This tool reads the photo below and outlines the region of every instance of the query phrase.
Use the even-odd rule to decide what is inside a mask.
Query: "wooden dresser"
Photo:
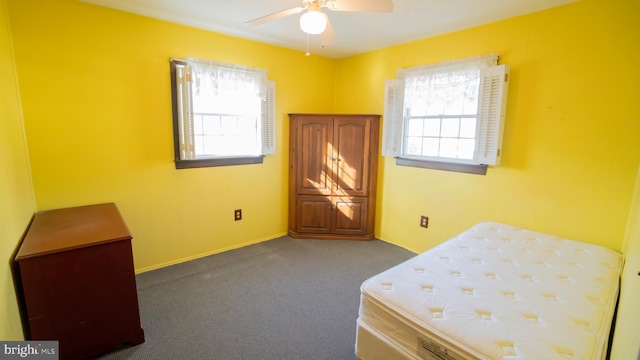
[[[115,204],[109,203],[37,212],[16,255],[20,288],[28,327],[25,332],[29,340],[59,340],[60,359],[84,359],[100,354],[122,343],[141,344],[144,340],[144,333],[141,327],[131,245],[132,237]]]
[[[299,238],[369,240],[374,238],[374,222],[375,218],[379,127],[380,115],[306,114],[289,114],[290,121],[289,236]]]

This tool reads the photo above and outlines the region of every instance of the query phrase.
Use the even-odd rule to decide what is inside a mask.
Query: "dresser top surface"
[[[16,256],[17,261],[33,257],[80,248],[92,246],[97,244],[131,239],[132,237],[119,211],[114,203],[101,204],[42,211],[36,214],[26,234],[23,242]]]

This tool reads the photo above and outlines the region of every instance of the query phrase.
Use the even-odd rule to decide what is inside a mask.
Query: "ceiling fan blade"
[[[320,34],[321,44],[323,47],[335,43],[336,39],[336,35],[328,18],[327,16],[327,24],[325,30]]]
[[[285,10],[284,10],[264,16],[245,22],[246,25],[254,26],[266,23],[275,20],[279,19],[302,12],[306,7],[295,7]]]
[[[326,7],[331,10],[336,11],[368,12],[383,12],[387,13],[393,11],[393,0],[328,0]]]

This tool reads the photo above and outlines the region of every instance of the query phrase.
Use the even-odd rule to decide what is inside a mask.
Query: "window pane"
[[[423,141],[423,148],[422,155],[425,156],[437,157],[438,156],[440,139],[438,138],[424,138]]]
[[[216,155],[221,156],[226,156],[236,154],[235,149],[235,145],[234,136],[230,136],[222,136],[211,139],[211,143],[209,144],[213,150]]]
[[[421,119],[409,119],[408,124],[408,128],[407,132],[408,136],[421,136],[423,133],[423,120]]]
[[[235,116],[225,116],[221,118],[221,128],[223,133],[229,136],[236,135],[238,134],[237,119]]]
[[[410,111],[406,113],[413,115],[411,116],[422,116],[427,114],[427,104],[426,100],[421,102],[415,102],[406,107],[411,110]]]
[[[212,135],[206,135],[201,137],[201,138],[203,142],[202,154],[205,155],[205,154],[210,155],[217,153],[214,145],[218,142],[217,141],[218,136]]]
[[[421,155],[422,151],[421,150],[422,137],[408,137],[407,140],[406,150],[406,154],[411,155]]]
[[[257,118],[211,115],[196,115],[194,123],[195,149],[197,156],[222,156],[245,155],[258,155],[260,152],[260,136]]]
[[[444,137],[453,137],[457,138],[459,135],[459,123],[460,119],[458,118],[445,118],[443,119],[442,120],[442,131],[441,136]]]
[[[256,154],[260,154],[260,130],[258,127],[258,119],[250,117],[243,117],[238,119],[239,138],[237,144],[239,147],[239,151],[244,151],[241,153]]]
[[[448,115],[455,115],[462,114],[463,112],[464,104],[463,99],[461,96],[457,96],[452,98],[447,102],[443,112],[443,114]]]
[[[257,118],[253,117],[242,117],[238,119],[238,128],[239,128],[244,132],[254,133],[257,128]]]
[[[428,102],[426,111],[426,115],[431,116],[438,115],[442,115],[444,112],[445,108],[445,104],[442,98],[438,97],[430,96]]]
[[[196,155],[217,156],[250,155],[256,155],[260,153],[260,136],[257,117],[249,117],[227,116],[209,114],[205,115],[196,115],[194,118],[194,133],[196,137]]]
[[[258,155],[261,151],[259,118],[261,118],[261,99],[254,95],[249,95],[239,92],[228,94],[223,97],[217,96],[210,87],[201,86],[199,91],[193,91],[194,121],[194,128],[196,156],[237,156]]]
[[[442,138],[440,142],[440,151],[439,155],[442,157],[455,158],[457,157],[458,149],[458,140],[456,139]]]
[[[463,103],[462,110],[459,114],[468,115],[477,115],[478,101],[477,95],[473,97],[466,97],[463,99]]]
[[[459,142],[458,155],[457,157],[461,159],[465,159],[472,160],[474,156],[475,143],[475,139],[460,139]]]
[[[204,140],[203,140],[201,135],[195,135],[194,138],[194,144],[195,150],[193,150],[197,153],[199,153],[203,152],[204,146]]]
[[[432,136],[439,137],[440,135],[440,119],[435,119],[431,118],[429,119],[425,119],[424,136]]]
[[[202,120],[202,116],[200,115],[194,115],[193,126],[194,135],[195,134],[202,134],[203,130]]]
[[[202,116],[203,120],[201,129],[196,128],[194,131],[195,133],[212,134],[220,134],[221,132],[220,124],[220,120],[218,116]]]
[[[461,119],[460,130],[460,137],[463,138],[475,138],[476,132],[476,118],[463,118]]]

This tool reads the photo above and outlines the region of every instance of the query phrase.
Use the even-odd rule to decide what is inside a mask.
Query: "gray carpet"
[[[138,292],[142,326],[145,332],[146,342],[134,347],[122,347],[97,358],[106,359],[311,359],[353,360],[357,318],[361,283],[368,278],[413,256],[408,250],[377,240],[368,242],[348,241],[304,240],[282,237],[261,243],[137,275]]]

